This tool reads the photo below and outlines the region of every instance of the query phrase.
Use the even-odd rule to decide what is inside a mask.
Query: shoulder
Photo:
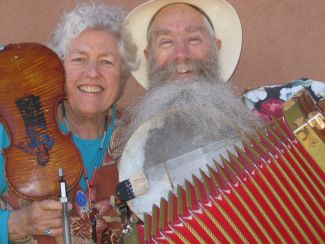
[[[109,143],[105,160],[105,164],[110,164],[117,163],[122,153],[122,151],[119,145],[120,145],[120,140],[121,136],[123,133],[124,127],[122,121],[123,114],[125,110],[124,108],[117,105],[115,105],[116,113],[116,118],[114,124],[114,128],[112,132],[111,138]]]
[[[114,130],[113,130],[109,146],[109,150],[112,152],[119,144],[122,133],[123,135],[124,128],[122,119],[124,111],[125,111],[124,108],[120,107],[121,106],[116,106],[116,118],[114,126]]]
[[[125,112],[125,109],[122,107],[118,105],[115,105],[116,117],[116,121],[114,122],[119,121],[120,121],[122,117],[124,112]]]

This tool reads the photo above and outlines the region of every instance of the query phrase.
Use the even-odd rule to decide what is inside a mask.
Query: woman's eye
[[[105,59],[101,60],[101,63],[107,65],[113,65],[113,62],[109,60]]]
[[[77,58],[72,58],[72,62],[77,63],[82,63],[86,61],[86,59],[82,57],[75,57]]]

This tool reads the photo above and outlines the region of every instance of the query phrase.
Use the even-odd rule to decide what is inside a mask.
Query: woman
[[[73,207],[70,213],[70,222],[72,243],[89,243],[97,237],[97,241],[106,242],[116,239],[117,232],[121,225],[116,209],[110,203],[118,178],[116,162],[119,153],[114,151],[114,135],[117,131],[119,110],[113,105],[121,95],[125,84],[135,63],[135,48],[129,41],[121,26],[123,15],[119,9],[104,5],[82,4],[62,17],[50,39],[50,46],[62,59],[66,73],[65,90],[68,99],[58,105],[58,124],[63,133],[71,132],[73,140],[80,152],[84,166],[84,172],[79,182],[79,186],[70,193],[73,200]],[[15,211],[1,210],[0,215],[1,230],[0,235],[1,243],[6,243],[10,240],[32,241],[37,239],[39,243],[54,243],[54,237],[62,236],[61,215],[61,203],[54,200],[33,201],[35,202]],[[2,193],[2,208],[10,209],[5,202],[13,197],[3,177],[0,183],[0,189]],[[1,124],[0,129],[0,144],[2,148],[8,145],[8,138]],[[24,200],[19,199],[21,207],[25,204]],[[2,165],[0,172],[0,177],[4,170]],[[0,162],[4,164],[2,156]]]

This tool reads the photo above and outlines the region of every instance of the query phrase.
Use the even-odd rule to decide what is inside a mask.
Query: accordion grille
[[[144,224],[139,230],[144,233],[140,236],[140,242],[155,243],[321,243],[325,241],[325,174],[319,165],[296,139],[284,120],[275,120],[263,129],[257,130],[257,135],[244,141],[242,148],[235,146],[235,153],[228,152],[228,158],[221,157],[219,162],[215,161],[213,166],[207,166],[207,171],[200,170],[200,177],[192,175],[192,181],[186,181],[184,187],[178,186],[176,193],[170,192],[167,200],[161,198],[160,207],[153,205],[152,214],[144,214]]]

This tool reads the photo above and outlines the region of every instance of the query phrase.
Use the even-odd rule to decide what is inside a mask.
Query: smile
[[[83,92],[90,93],[98,93],[104,90],[102,87],[98,86],[82,85],[83,86],[79,86],[78,89]]]
[[[187,73],[191,71],[189,66],[185,64],[177,64],[177,72],[180,73]]]

